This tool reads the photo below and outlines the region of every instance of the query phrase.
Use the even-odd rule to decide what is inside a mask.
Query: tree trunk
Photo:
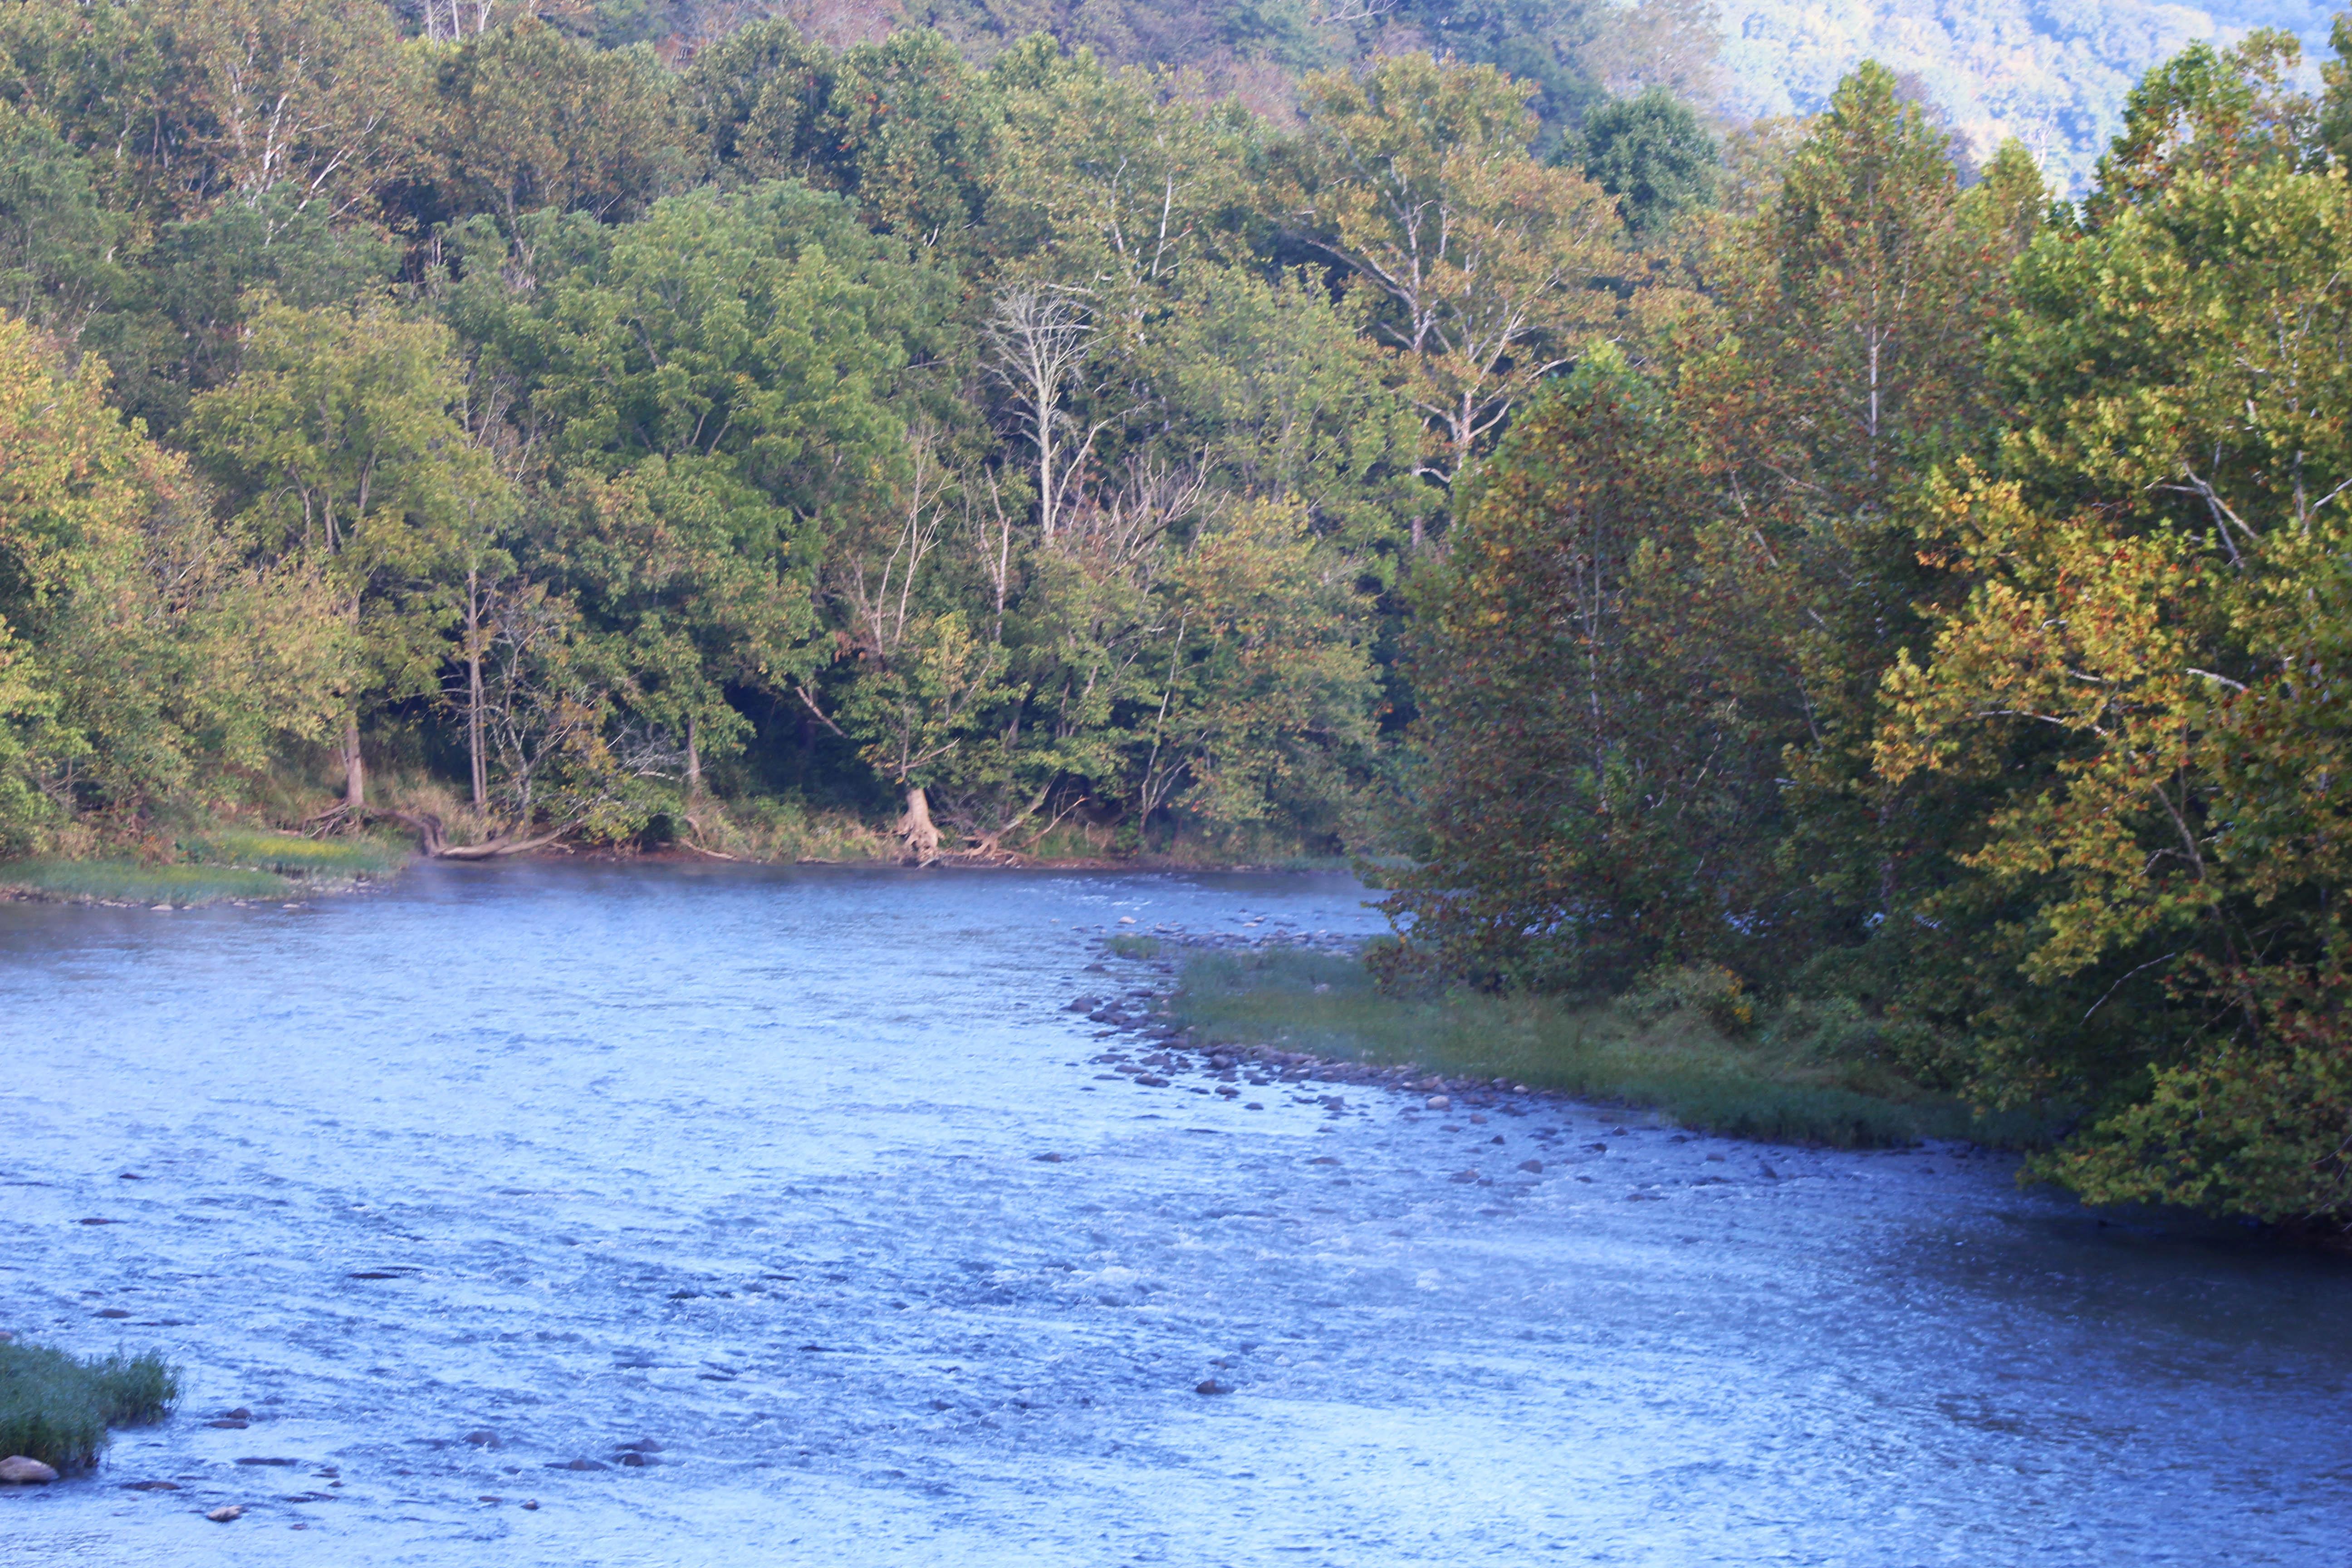
[[[342,747],[345,778],[345,805],[356,811],[364,807],[365,778],[356,712],[346,714]]]
[[[688,722],[685,756],[685,783],[687,798],[690,801],[698,799],[702,793],[702,776],[698,743],[698,719],[690,716]]]
[[[929,864],[938,858],[940,836],[929,814],[926,791],[919,786],[911,786],[908,789],[905,813],[898,826],[898,832],[919,864]]]
[[[479,626],[480,605],[477,571],[468,570],[467,647],[468,672],[468,740],[473,807],[478,814],[487,811],[487,786],[482,730],[484,697]]]

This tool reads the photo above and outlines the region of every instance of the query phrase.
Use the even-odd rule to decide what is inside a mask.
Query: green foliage
[[[1563,142],[1554,154],[1554,162],[1572,160],[1617,201],[1627,228],[1640,235],[1655,233],[1686,212],[1713,205],[1717,194],[1719,150],[1694,111],[1662,88],[1653,87],[1633,97],[1609,100],[1587,111],[1576,136]]]
[[[181,1372],[154,1352],[79,1359],[57,1349],[19,1342],[0,1342],[0,1447],[68,1471],[94,1466],[110,1439],[110,1427],[153,1425],[169,1415],[181,1395]]]
[[[2162,1200],[2282,1221],[2352,1219],[2342,1053],[2352,975],[2336,898],[2347,873],[2331,784],[2342,769],[2345,573],[2352,204],[2326,142],[2334,109],[2294,91],[2293,41],[2259,33],[2233,50],[2191,49],[2147,80],[2082,212],[2050,205],[2026,158],[2007,149],[1962,193],[1943,135],[1876,67],[1843,82],[1753,218],[1717,221],[1708,291],[1651,378],[1595,363],[1523,418],[1475,485],[1445,571],[1427,576],[1412,649],[1427,764],[1418,781],[1430,858],[1396,879],[1390,906],[1412,939],[1382,963],[1392,986],[1444,975],[1502,987],[1629,992],[1630,1016],[1752,1008],[1759,1040],[1850,1050],[2008,1113],[2071,1119],[2076,1131],[2033,1167],[2099,1201]]]

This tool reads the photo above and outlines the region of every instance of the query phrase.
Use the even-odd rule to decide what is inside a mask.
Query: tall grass
[[[169,1415],[181,1394],[181,1372],[154,1352],[79,1359],[56,1348],[0,1341],[0,1454],[25,1455],[63,1470],[93,1465],[110,1440],[110,1427],[153,1424]]]
[[[398,868],[408,857],[403,847],[370,837],[317,840],[296,835],[226,826],[182,841],[180,847],[193,863],[254,868],[291,876],[344,879],[385,873]]]
[[[1299,952],[1208,952],[1191,956],[1183,969],[1174,1011],[1200,1043],[1263,1046],[1379,1065],[1414,1064],[1451,1078],[1507,1081],[1589,1099],[1654,1109],[1687,1127],[1728,1136],[1851,1147],[1900,1145],[1932,1137],[2007,1145],[2036,1141],[2042,1129],[2032,1117],[1985,1118],[1954,1099],[1927,1092],[1865,1052],[1840,1054],[1812,1040],[1727,1035],[1694,1011],[1651,1016],[1613,1005],[1573,1005],[1552,998],[1458,994],[1417,1000],[1381,995],[1356,959]]]
[[[294,889],[285,878],[254,868],[180,864],[152,865],[130,861],[37,858],[0,863],[0,886],[57,898],[104,900],[185,906],[234,898],[281,898]]]

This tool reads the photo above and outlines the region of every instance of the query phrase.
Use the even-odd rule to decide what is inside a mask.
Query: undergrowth
[[[1705,1005],[1675,1005],[1650,993],[1630,1004],[1574,1004],[1553,998],[1454,992],[1416,1000],[1382,994],[1355,958],[1297,952],[1206,952],[1187,959],[1175,1005],[1178,1019],[1201,1044],[1257,1045],[1380,1065],[1416,1064],[1450,1078],[1496,1079],[1581,1098],[1653,1109],[1694,1130],[1760,1141],[1856,1147],[1902,1145],[1930,1137],[2009,1146],[2038,1142],[2043,1130],[2035,1117],[1981,1117],[1961,1101],[1927,1092],[1830,1029],[1726,1032]]]
[[[28,1456],[64,1471],[93,1465],[110,1440],[110,1427],[152,1425],[168,1415],[181,1396],[181,1373],[155,1352],[79,1359],[56,1348],[0,1341],[0,1453]]]

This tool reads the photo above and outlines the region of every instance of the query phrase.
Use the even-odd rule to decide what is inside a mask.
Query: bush
[[[130,1356],[120,1353],[81,1360],[56,1348],[0,1341],[0,1454],[26,1455],[64,1471],[93,1465],[110,1440],[110,1427],[149,1425],[163,1419],[176,1405],[181,1394],[181,1372],[152,1350]]]
[[[1653,1019],[1683,1010],[1696,1013],[1727,1035],[1744,1034],[1754,1021],[1753,1003],[1745,994],[1745,984],[1736,973],[1718,963],[1696,963],[1654,969],[1643,975],[1620,1004],[1637,1018]]]

